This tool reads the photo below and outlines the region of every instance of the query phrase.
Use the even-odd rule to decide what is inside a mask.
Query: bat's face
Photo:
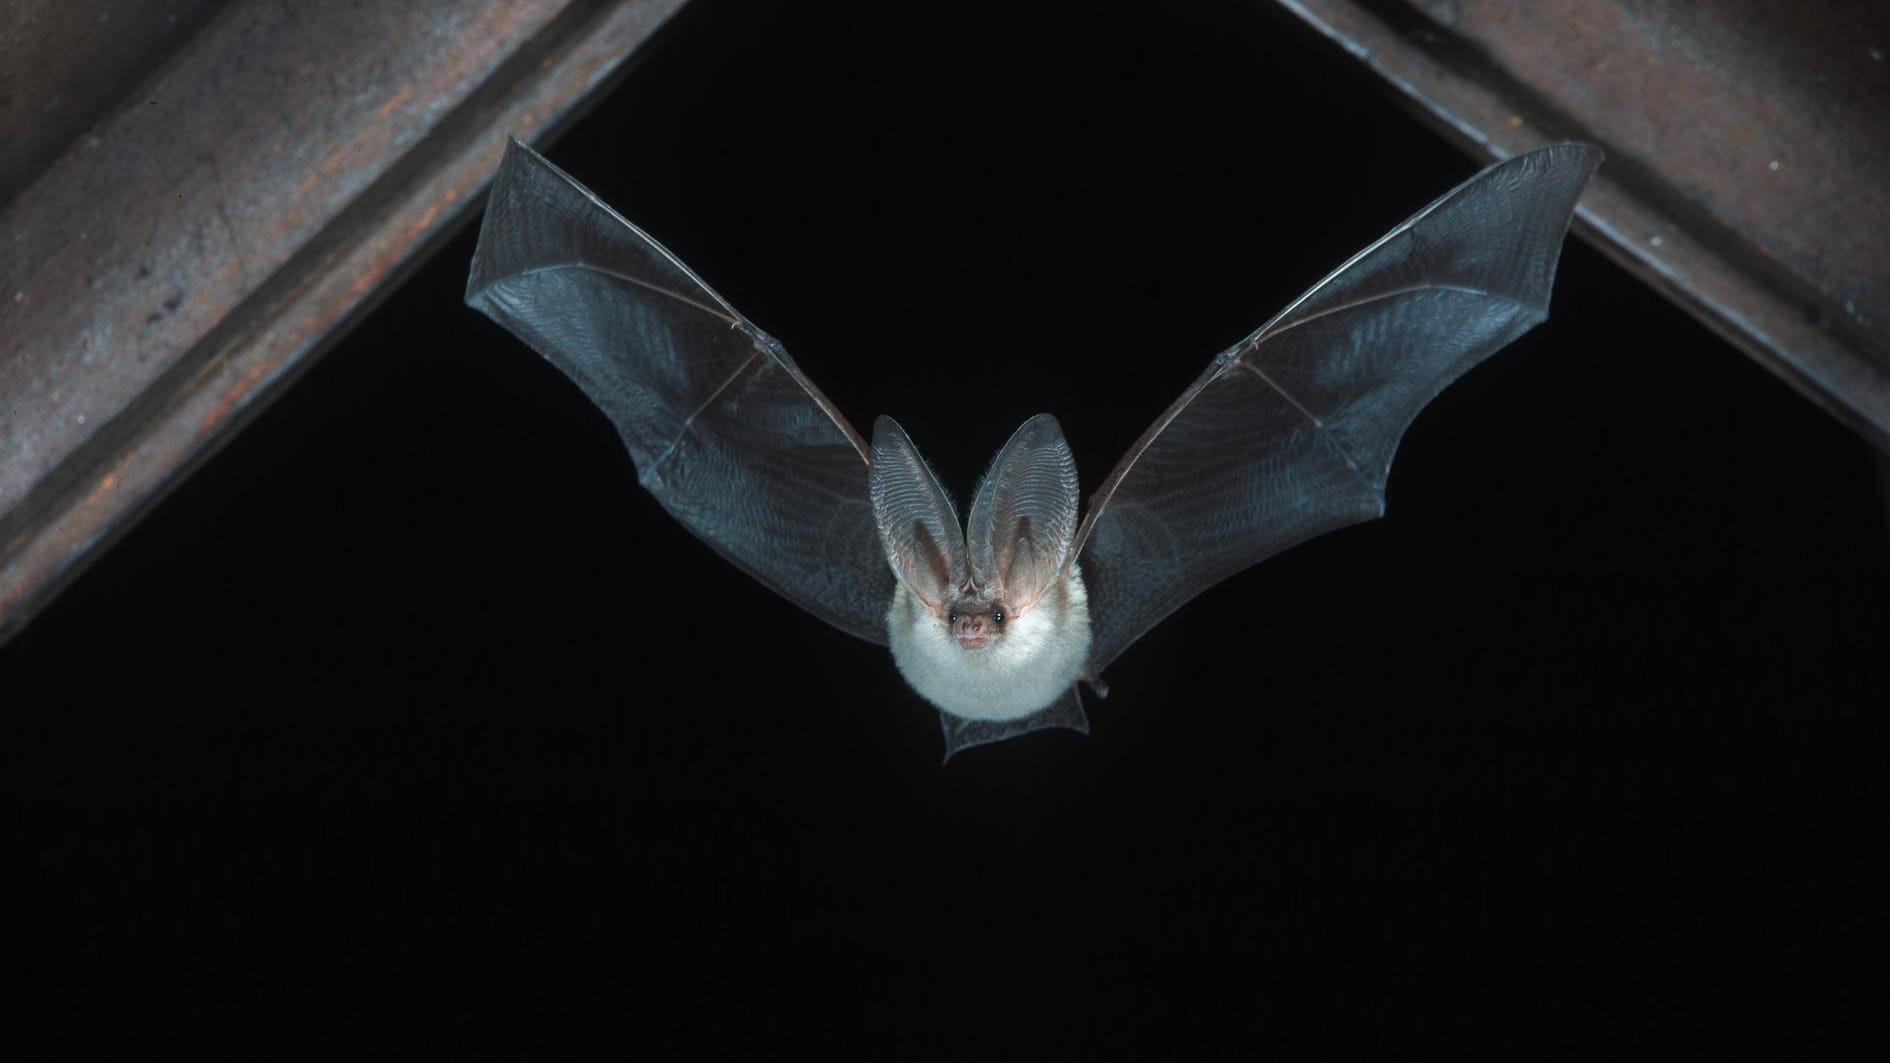
[[[980,603],[973,601],[949,607],[947,617],[949,634],[968,652],[983,651],[991,641],[1002,637],[1007,614],[1001,603]]]
[[[1055,637],[1055,631],[1068,623],[1069,592],[1066,586],[1060,585],[1041,595],[1026,609],[1010,606],[1001,588],[969,588],[946,598],[935,611],[916,600],[912,624],[916,636],[935,640],[967,658],[985,659],[984,666],[1001,667],[1001,662],[1016,656],[1031,656],[1042,642]]]
[[[927,640],[936,648],[929,654],[945,662],[958,661],[965,670],[979,670],[992,675],[1009,675],[1027,667],[1060,669],[1074,647],[1064,643],[1085,643],[1088,620],[1087,595],[1076,567],[1072,564],[1051,587],[1024,608],[1007,607],[1004,596],[973,593],[956,599],[934,614],[914,598],[912,612],[903,616],[910,638]]]

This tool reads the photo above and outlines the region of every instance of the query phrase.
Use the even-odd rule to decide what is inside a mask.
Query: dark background
[[[1199,598],[1121,658],[1087,737],[1048,731],[940,763],[937,718],[900,682],[884,650],[848,639],[761,590],[687,535],[644,493],[610,425],[553,369],[461,303],[472,225],[0,653],[7,947],[36,987],[13,1005],[59,1036],[196,1050],[283,1031],[315,1057],[353,1031],[384,1047],[529,1054],[510,1017],[623,1022],[636,1041],[678,1047],[706,1033],[840,1053],[941,1034],[1005,1048],[991,1015],[1026,1014],[1081,1051],[1144,1032],[1183,1057],[1214,1051],[1231,1030],[1330,1018],[1335,1032],[1404,1044],[1392,1013],[1473,1043],[1662,1050],[1781,1025],[1798,1047],[1856,1020],[1865,931],[1886,919],[1890,549],[1873,453],[1835,422],[1576,239],[1566,249],[1550,321],[1440,397],[1405,437],[1385,519],[1301,546]],[[892,412],[961,493],[1016,424],[1043,409],[1062,419],[1087,490],[1210,358],[1369,241],[1477,169],[1335,50],[1268,5],[917,10],[696,0],[619,89],[548,151],[551,158],[665,243],[795,356],[857,426]],[[910,997],[881,976],[890,961],[939,948],[978,960],[980,976]]]

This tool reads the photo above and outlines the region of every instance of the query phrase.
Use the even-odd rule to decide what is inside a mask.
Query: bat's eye
[[[948,614],[948,623],[955,624],[958,618],[956,611],[953,611]]]
[[[1005,619],[1005,615],[1001,610],[994,613],[993,619],[998,624],[1004,623]]]

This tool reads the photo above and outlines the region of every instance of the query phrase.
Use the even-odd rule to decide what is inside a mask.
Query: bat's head
[[[1073,459],[1055,418],[1044,413],[1025,422],[1000,451],[975,492],[968,522],[962,527],[949,498],[902,428],[890,418],[881,416],[875,426],[870,473],[871,496],[885,553],[900,582],[936,621],[936,634],[969,653],[991,653],[1032,628],[1032,612],[1065,577],[1077,525],[1078,485]]]
[[[1063,695],[1086,666],[1091,637],[1086,592],[1071,554],[1077,529],[1078,485],[1071,453],[1054,418],[1041,414],[1027,421],[1001,450],[975,492],[968,521],[962,528],[947,495],[899,425],[882,416],[876,425],[869,479],[882,545],[900,584],[888,614],[889,642],[896,665],[917,691],[946,712],[966,719],[1011,720],[1037,712]]]

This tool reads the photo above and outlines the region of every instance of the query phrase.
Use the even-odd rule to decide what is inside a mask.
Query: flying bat
[[[903,428],[881,415],[865,440],[775,339],[756,327],[666,249],[532,149],[513,139],[494,180],[465,298],[570,376],[617,426],[646,490],[691,532],[748,574],[839,630],[889,647],[898,672],[940,715],[947,753],[1053,726],[1088,731],[1077,683],[1106,695],[1101,673],[1136,639],[1197,594],[1271,555],[1324,532],[1383,515],[1385,482],[1400,438],[1421,409],[1448,384],[1545,318],[1556,265],[1578,197],[1602,158],[1596,147],[1552,144],[1489,167],[1444,195],[1349,260],[1217,358],[1124,454],[1081,513],[1076,464],[1054,416],[1034,415],[1006,441],[973,494],[965,520]]]

